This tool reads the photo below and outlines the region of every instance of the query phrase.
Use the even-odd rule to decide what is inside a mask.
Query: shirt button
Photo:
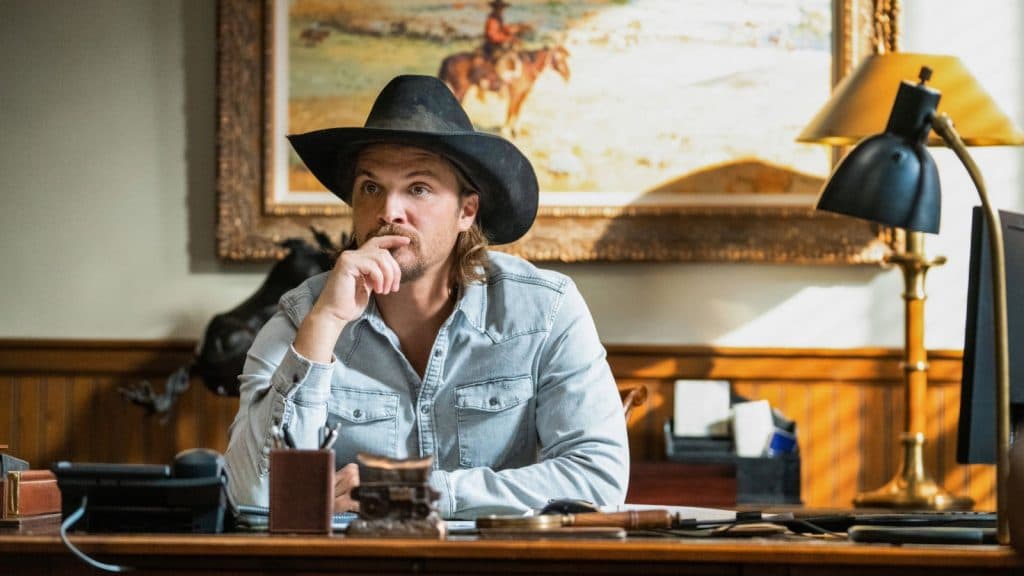
[[[489,405],[492,406],[496,406],[500,403],[496,397],[491,397],[489,400]]]
[[[362,416],[362,411],[359,409],[357,409],[353,411],[352,416],[357,419],[361,418]]]
[[[430,406],[425,404],[421,406],[421,413],[426,414],[428,414],[430,410]]]
[[[435,357],[439,357],[442,355],[443,351],[442,349],[435,349],[433,354]]]

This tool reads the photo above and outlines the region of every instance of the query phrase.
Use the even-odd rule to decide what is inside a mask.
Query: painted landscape
[[[550,67],[539,74],[522,106],[515,131],[506,126],[508,94],[471,88],[463,103],[476,128],[509,136],[534,163],[541,184],[543,204],[610,205],[649,202],[723,202],[813,195],[829,168],[827,147],[794,143],[794,138],[827,99],[830,85],[831,0],[594,0],[578,1],[512,0],[504,13],[505,22],[528,24],[533,30],[522,39],[521,50],[563,47],[568,79]],[[437,75],[442,61],[450,55],[479,49],[489,6],[484,0],[443,2],[424,0],[291,0],[282,27],[287,31],[288,134],[329,127],[362,125],[378,91],[395,75],[406,73]],[[292,191],[323,190],[292,152],[289,161],[288,187]]]

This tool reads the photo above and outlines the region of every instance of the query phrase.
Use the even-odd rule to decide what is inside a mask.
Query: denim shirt
[[[603,506],[624,503],[629,467],[628,443],[620,399],[591,315],[575,285],[564,275],[539,269],[519,258],[492,251],[486,281],[468,285],[437,335],[422,380],[402,353],[397,335],[386,325],[372,300],[362,316],[346,325],[335,346],[332,363],[316,363],[300,356],[292,346],[297,328],[323,289],[327,274],[316,275],[281,298],[278,311],[262,328],[249,352],[240,383],[240,410],[231,427],[226,459],[229,472],[229,493],[234,504],[267,505],[271,427],[276,424],[289,431],[298,448],[315,448],[320,427],[340,422],[340,434],[335,446],[337,468],[354,461],[358,451],[396,458],[434,457],[430,485],[441,494],[438,508],[444,518],[471,518],[487,514],[521,513],[544,505],[550,498],[581,497]]]

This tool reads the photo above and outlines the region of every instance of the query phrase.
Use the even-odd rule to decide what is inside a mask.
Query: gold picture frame
[[[897,233],[874,224],[816,211],[812,205],[732,205],[724,203],[708,205],[541,206],[536,222],[527,237],[500,249],[534,261],[588,262],[655,261],[751,262],[813,264],[877,264],[897,245]],[[274,177],[272,160],[274,88],[272,74],[275,52],[272,14],[277,0],[218,0],[217,142],[218,150],[217,185],[218,200],[217,251],[220,258],[232,261],[270,260],[284,255],[280,242],[289,237],[311,237],[311,226],[337,238],[351,227],[347,207],[323,205],[282,205],[273,201],[267,190]],[[874,0],[832,0],[833,70],[846,73],[878,43],[893,47],[897,34],[894,15],[877,9]],[[807,110],[808,121],[815,111]]]

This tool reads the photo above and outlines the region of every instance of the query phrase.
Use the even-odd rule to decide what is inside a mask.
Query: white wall
[[[266,265],[222,265],[214,256],[215,8],[209,0],[165,0],[149,2],[106,0],[46,1],[0,0],[0,275],[0,338],[197,338],[209,317],[240,302],[260,284]],[[816,347],[901,346],[902,333],[901,281],[898,272],[858,267],[784,266],[737,264],[592,264],[554,266],[574,277],[588,299],[605,342]],[[1018,123],[1024,125],[1024,51],[1018,38],[1024,29],[1024,3],[1008,0],[904,0],[904,51],[957,53]],[[962,344],[970,205],[975,203],[973,189],[963,170],[947,150],[936,150],[945,194],[943,233],[930,241],[929,251],[949,256],[950,264],[930,274],[927,342],[932,348],[959,348]],[[974,152],[999,207],[1024,210],[1023,151],[1015,149],[978,149]]]

